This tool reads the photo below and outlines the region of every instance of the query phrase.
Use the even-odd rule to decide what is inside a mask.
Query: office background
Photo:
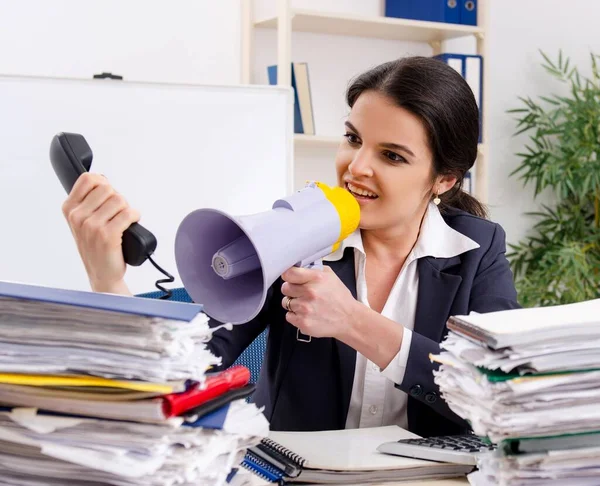
[[[242,74],[242,2],[238,0],[177,0],[173,1],[153,0],[0,0],[0,71],[4,74],[22,74],[88,78],[94,73],[109,71],[123,75],[127,80],[156,81],[204,84],[239,84]],[[516,122],[505,110],[518,106],[518,96],[534,96],[559,92],[563,87],[549,78],[540,65],[539,48],[554,57],[560,48],[585,73],[589,72],[589,51],[600,52],[596,21],[600,12],[600,2],[588,0],[488,0],[488,120],[489,147],[488,188],[491,217],[505,228],[509,242],[517,242],[527,233],[533,221],[522,214],[540,206],[545,197],[533,201],[531,188],[523,189],[521,181],[509,175],[519,163],[515,153],[520,151],[528,136],[513,137]],[[292,60],[309,64],[316,130],[318,135],[341,135],[345,112],[344,90],[351,77],[380,62],[407,55],[431,55],[433,50],[425,43],[411,43],[362,37],[303,33],[293,33]],[[296,188],[307,178],[333,181],[333,147],[297,147],[295,152]],[[290,0],[293,7],[369,16],[382,15],[383,0]],[[269,29],[255,29],[251,73],[253,82],[267,84],[267,66],[276,63],[276,31]],[[448,42],[443,50],[453,52],[474,52],[474,40],[466,38]],[[275,0],[255,0],[255,17],[275,9]]]

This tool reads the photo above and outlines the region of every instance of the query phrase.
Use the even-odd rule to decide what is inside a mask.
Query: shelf
[[[420,21],[406,19],[383,17],[364,17],[356,15],[348,15],[305,10],[292,10],[292,30],[297,31],[328,34],[356,36],[420,42],[433,42],[472,35],[482,35],[484,30],[478,27],[456,24]],[[277,28],[277,17],[272,17],[254,23],[257,28]]]
[[[328,147],[333,148],[337,148],[343,139],[342,136],[320,136],[314,135],[294,134],[294,143],[296,147],[321,147],[323,148]]]

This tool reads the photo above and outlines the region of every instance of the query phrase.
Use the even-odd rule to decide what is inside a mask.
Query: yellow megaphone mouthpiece
[[[336,242],[337,245],[355,231],[358,227],[360,220],[360,206],[354,197],[345,189],[337,186],[331,187],[324,183],[320,182],[315,182],[335,208],[339,216],[341,225],[339,238]]]

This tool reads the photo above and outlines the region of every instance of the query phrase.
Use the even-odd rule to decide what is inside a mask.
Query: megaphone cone
[[[202,304],[207,315],[221,322],[244,323],[255,317],[263,307],[268,289],[283,272],[294,265],[307,266],[330,253],[338,243],[358,227],[360,212],[358,203],[350,193],[340,188],[331,188],[317,182],[289,197],[276,201],[270,211],[246,216],[234,217],[215,209],[199,209],[189,214],[180,225],[175,239],[175,253],[178,271],[186,289],[195,302]]]

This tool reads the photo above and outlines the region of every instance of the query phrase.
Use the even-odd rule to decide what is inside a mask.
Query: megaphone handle
[[[311,342],[312,337],[301,332],[299,328],[297,328],[297,341],[302,342],[308,343]]]
[[[323,264],[322,259],[319,259],[306,265],[302,268],[314,269],[323,271]],[[311,342],[312,337],[301,332],[299,328],[297,328],[297,341],[307,343]]]
[[[323,270],[323,266],[322,259],[319,259],[315,261],[310,263],[304,267],[304,268],[320,270]]]

